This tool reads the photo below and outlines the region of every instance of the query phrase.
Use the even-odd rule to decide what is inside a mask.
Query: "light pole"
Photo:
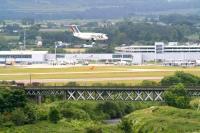
[[[26,29],[24,27],[24,43],[23,41],[24,45],[24,51],[26,48]]]
[[[57,53],[57,45],[55,41],[55,61],[57,61],[57,55],[56,57]]]

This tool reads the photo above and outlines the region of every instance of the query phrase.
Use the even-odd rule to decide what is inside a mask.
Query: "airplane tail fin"
[[[80,31],[77,26],[78,25],[71,25],[70,27],[73,33],[80,33]]]

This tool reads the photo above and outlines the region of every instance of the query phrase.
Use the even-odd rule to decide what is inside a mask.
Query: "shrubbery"
[[[190,107],[193,109],[198,109],[196,110],[200,111],[200,98],[196,98],[190,101]]]
[[[128,118],[123,118],[121,123],[120,127],[124,132],[125,133],[132,133],[132,124],[131,120],[127,119]]]
[[[106,101],[106,102],[99,104],[97,108],[99,110],[106,114],[109,118],[120,118],[127,113],[129,113],[133,111],[134,110],[132,106],[127,104],[125,104],[121,102],[116,102]]]
[[[36,110],[33,105],[29,105],[31,104],[27,105],[24,109],[24,111],[27,117],[26,119],[26,123],[31,124],[35,123],[37,121],[37,117]]]
[[[90,127],[86,129],[86,133],[103,133],[103,132],[102,128],[94,127]]]
[[[179,108],[185,108],[189,107],[190,97],[189,99],[188,93],[183,84],[179,83],[179,84],[172,86],[167,90],[164,93],[164,99],[166,103],[170,106],[173,106]]]
[[[15,125],[19,126],[20,125],[24,125],[26,123],[27,117],[22,109],[17,108],[17,109],[14,110],[11,114],[11,120]]]
[[[11,111],[15,109],[16,108],[25,107],[27,100],[26,101],[26,96],[24,90],[16,89],[4,88],[0,88],[0,112]]]
[[[200,84],[200,78],[194,75],[188,73],[182,72],[177,72],[172,76],[168,76],[163,78],[160,83],[161,83],[162,86],[168,86],[175,85],[179,83],[181,83],[186,86],[199,86]]]
[[[52,123],[56,123],[60,120],[60,116],[59,112],[55,107],[51,107],[49,113],[48,117],[49,115],[48,119],[49,117],[49,119]]]
[[[90,117],[85,111],[81,109],[74,108],[70,107],[72,108],[66,108],[61,110],[61,113],[64,118],[77,119],[81,119],[85,120],[90,119]]]

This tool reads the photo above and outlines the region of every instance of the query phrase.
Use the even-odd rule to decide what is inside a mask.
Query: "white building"
[[[140,56],[138,55],[134,55],[134,56],[131,54],[57,54],[55,58],[55,54],[48,54],[47,57],[48,60],[51,61],[55,61],[55,60],[59,62],[68,62],[66,63],[75,62],[87,61],[102,62],[108,62],[106,61],[110,62],[125,61],[129,62],[133,64],[139,64],[143,63],[140,61],[142,61]]]
[[[200,59],[200,45],[195,44],[191,45],[179,45],[176,43],[170,43],[170,45],[166,45],[162,42],[156,42],[155,45],[151,46],[132,46],[116,47],[115,50],[116,53],[131,54],[134,56],[137,56],[142,58],[142,62],[160,60],[160,61],[173,60],[196,60]]]
[[[17,63],[44,63],[46,59],[46,55],[48,54],[48,51],[0,51],[0,63],[12,62]]]

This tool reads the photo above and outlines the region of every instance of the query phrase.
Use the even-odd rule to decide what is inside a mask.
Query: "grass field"
[[[134,133],[183,133],[199,133],[200,129],[200,117],[200,113],[196,111],[189,109],[181,109],[165,106],[155,106],[153,107],[136,111],[126,116],[125,117],[123,121],[124,124],[129,124],[129,126]]]
[[[30,125],[21,126],[10,128],[6,128],[0,129],[0,132],[3,133],[56,133],[85,133],[87,128],[90,128],[94,126],[99,126],[97,127],[102,128],[104,133],[121,133],[123,132],[119,130],[116,125],[107,125],[99,123],[96,123],[91,121],[87,121],[75,120],[69,121],[61,120],[59,123],[55,124],[51,123],[47,121],[38,122],[38,123]]]
[[[74,67],[58,68],[33,68],[11,67],[0,67],[0,80],[29,80],[31,75],[31,77],[32,81],[37,80],[41,80],[66,79],[66,81],[55,81],[56,82],[64,83],[73,81],[73,80],[78,82],[81,84],[89,84],[100,83],[104,84],[109,83],[115,83],[122,84],[122,83],[131,85],[140,83],[143,78],[146,79],[158,81],[165,76],[173,75],[176,71],[182,71],[190,73],[195,75],[200,76],[200,69],[199,67],[189,68],[173,67],[155,66],[94,66],[82,66],[78,67],[77,65],[76,67],[72,66]],[[49,84],[54,84],[54,81],[49,81],[51,83]]]

